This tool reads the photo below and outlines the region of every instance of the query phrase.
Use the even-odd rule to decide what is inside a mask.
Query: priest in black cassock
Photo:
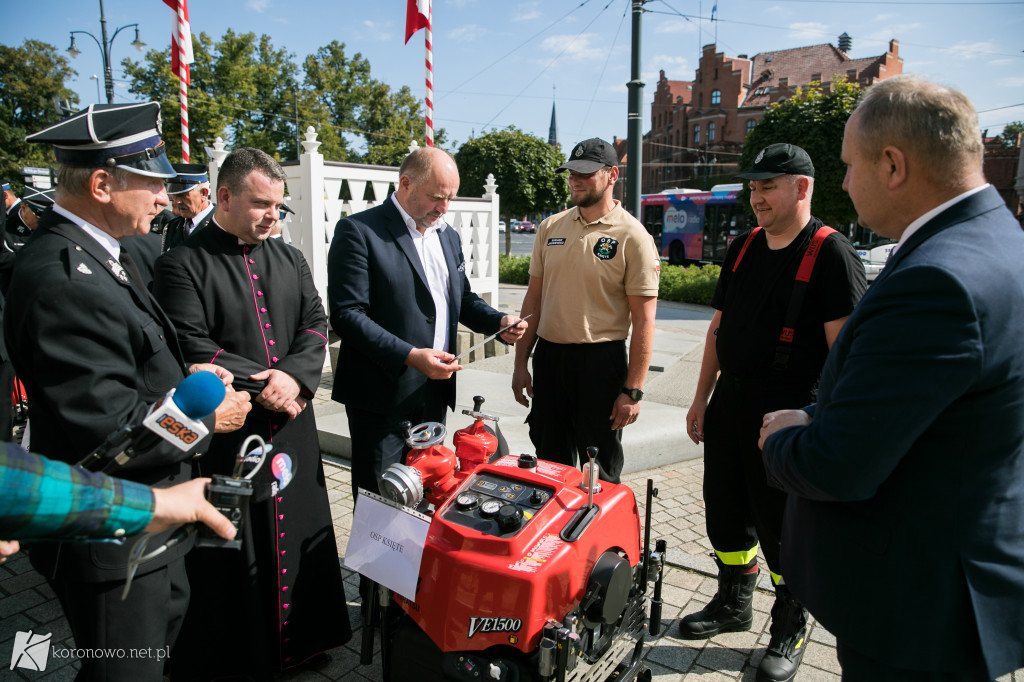
[[[208,454],[196,462],[196,475],[230,474],[239,449],[247,435],[258,434],[274,447],[269,456],[283,452],[291,458],[294,478],[283,488],[268,460],[257,473],[241,551],[205,548],[192,551],[186,561],[193,598],[170,662],[173,680],[205,680],[234,675],[269,680],[279,670],[323,665],[331,659],[323,652],[348,642],[351,633],[311,400],[320,380],[326,349],[326,315],[301,251],[269,236],[276,223],[283,196],[285,175],[279,164],[260,150],[245,148],[230,153],[219,170],[216,206],[213,222],[158,259],[153,292],[175,324],[184,356],[223,366],[235,375],[234,388],[251,393],[253,408],[240,432],[215,437]]]

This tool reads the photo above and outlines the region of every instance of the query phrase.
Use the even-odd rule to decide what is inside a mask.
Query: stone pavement
[[[644,659],[658,682],[754,680],[757,665],[769,640],[769,615],[774,597],[764,572],[754,599],[755,619],[751,632],[722,634],[706,641],[686,641],[673,637],[678,619],[706,604],[717,589],[714,566],[707,555],[711,547],[705,535],[701,486],[703,462],[697,459],[623,476],[623,482],[634,490],[643,520],[647,478],[651,478],[659,492],[652,515],[652,539],[664,538],[670,547],[663,589],[662,635],[647,642]],[[26,557],[20,554],[0,568],[0,680],[73,680],[78,663],[52,657],[45,672],[6,669],[16,631],[50,632],[56,648],[73,648],[73,641],[56,599],[42,577],[32,570]],[[359,666],[361,624],[357,576],[343,569],[349,601],[348,613],[356,633],[348,644],[331,652],[332,660],[323,670],[290,672],[279,679],[297,682],[362,682],[382,680],[378,659],[372,666]],[[812,619],[805,656],[795,681],[814,682],[841,679],[833,636]],[[339,551],[343,557],[352,520],[352,502],[348,466],[329,457],[324,462]],[[999,678],[999,682],[1024,682],[1024,669]]]
[[[706,641],[684,641],[673,637],[678,619],[706,605],[717,589],[715,565],[710,559],[701,489],[703,473],[702,453],[680,431],[699,367],[710,308],[659,302],[655,355],[640,421],[624,433],[627,467],[622,480],[634,490],[643,520],[648,477],[659,491],[652,514],[652,539],[666,539],[669,548],[664,582],[662,634],[647,644],[644,656],[658,682],[752,680],[768,640],[769,613],[774,599],[767,572],[763,570],[754,600],[755,618],[751,632],[723,634]],[[57,650],[74,647],[69,629],[53,593],[22,554],[0,566],[0,680],[72,680],[79,665],[76,661],[51,657],[45,672],[7,669],[16,631],[49,632]],[[500,414],[502,427],[512,451],[532,451],[522,420],[526,410],[512,401],[509,380],[511,356],[489,358],[473,364],[460,378],[459,409],[448,421],[453,431],[470,423],[460,409],[470,405],[474,393],[487,397],[484,411]],[[379,659],[371,666],[359,666],[361,623],[357,576],[345,570],[349,617],[356,631],[350,643],[331,652],[333,661],[318,671],[297,671],[283,676],[280,680],[361,682],[381,680]],[[347,462],[330,454],[323,455],[340,557],[344,555],[352,519],[353,504]],[[811,620],[805,658],[795,681],[802,682],[840,679],[834,636]],[[344,416],[330,400],[331,375],[329,365],[313,403],[322,429],[325,421],[338,425],[339,433],[332,434],[339,443],[348,437]],[[525,287],[501,287],[502,309],[516,312]],[[999,682],[1024,682],[1024,669],[1001,677]]]

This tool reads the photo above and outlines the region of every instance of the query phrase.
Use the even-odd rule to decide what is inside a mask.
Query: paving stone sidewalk
[[[669,549],[663,592],[664,607],[661,635],[649,639],[645,652],[646,662],[658,682],[752,680],[769,639],[769,614],[774,599],[766,571],[762,573],[754,599],[755,620],[750,632],[722,634],[706,641],[686,641],[673,637],[678,619],[708,603],[717,589],[714,564],[707,555],[712,550],[706,535],[702,495],[703,459],[696,459],[626,475],[622,481],[634,490],[643,519],[648,478],[659,491],[652,512],[652,539],[666,539]],[[56,681],[73,679],[80,664],[72,659],[51,657],[45,672],[8,669],[7,658],[17,631],[49,632],[57,649],[73,648],[74,643],[54,593],[22,554],[0,566],[0,680]],[[280,680],[310,682],[360,682],[382,680],[378,659],[373,666],[359,666],[361,623],[357,575],[344,570],[349,616],[356,632],[351,642],[330,652],[333,660],[321,670],[302,670],[283,675]],[[795,682],[815,682],[841,679],[833,635],[811,620],[805,656]],[[353,504],[348,466],[342,461],[325,458],[324,465],[340,556],[345,552],[351,526]],[[1000,678],[998,682],[1024,682],[1024,669]],[[329,380],[319,389],[315,401],[329,400]]]

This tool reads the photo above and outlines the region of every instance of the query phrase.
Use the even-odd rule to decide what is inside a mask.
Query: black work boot
[[[718,591],[711,601],[701,610],[683,618],[679,626],[680,637],[687,639],[706,639],[723,632],[736,632],[749,630],[753,621],[752,598],[759,571],[746,573],[748,567],[724,565],[715,555],[715,561],[719,568]]]
[[[771,639],[767,650],[759,666],[756,678],[757,682],[788,682],[794,678],[805,651],[808,612],[784,584],[776,587],[776,599],[771,612],[772,621],[770,627]]]

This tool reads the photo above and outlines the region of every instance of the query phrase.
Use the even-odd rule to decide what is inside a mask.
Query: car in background
[[[506,224],[504,220],[498,222],[498,232],[503,234],[506,230]]]
[[[519,221],[517,226],[515,227],[515,231],[522,233],[536,233],[536,228],[533,222],[529,221]]]

